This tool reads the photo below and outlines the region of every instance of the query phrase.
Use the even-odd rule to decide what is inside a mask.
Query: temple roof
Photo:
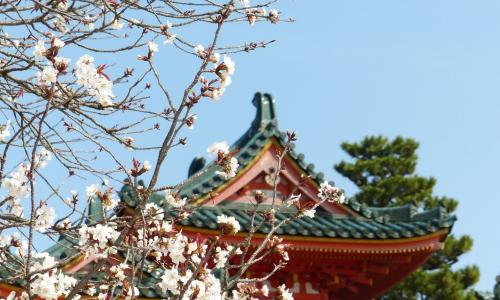
[[[297,236],[335,237],[340,238],[375,239],[406,238],[425,235],[444,229],[451,229],[456,218],[447,214],[443,208],[439,207],[422,212],[411,205],[387,208],[381,208],[369,207],[350,198],[343,204],[355,213],[356,217],[337,216],[322,210],[318,211],[315,218],[303,218],[292,221],[278,231],[278,234]],[[230,148],[237,151],[236,157],[240,165],[238,172],[250,163],[262,152],[265,145],[273,138],[283,146],[286,140],[286,134],[279,130],[276,116],[275,101],[272,96],[268,94],[256,93],[252,101],[256,108],[256,115],[249,128]],[[181,196],[193,199],[201,199],[220,188],[228,181],[216,173],[217,167],[213,164],[205,165],[205,159],[195,157],[189,169],[189,178],[187,184],[183,187]],[[208,229],[217,229],[216,216],[222,214],[233,216],[241,223],[243,231],[247,230],[249,215],[244,211],[251,211],[250,207],[242,203],[220,204],[214,207],[208,206],[202,206],[196,209],[193,214],[181,223],[182,225]],[[310,176],[318,186],[324,179],[324,173],[314,171],[314,165],[306,162],[304,154],[294,152],[293,147],[289,154],[305,175]],[[121,199],[130,206],[135,206],[135,197],[129,186],[124,186],[120,194]],[[277,218],[281,219],[293,215],[293,211],[282,207],[277,209]],[[163,196],[155,193],[151,200],[162,206]],[[265,226],[259,230],[264,234],[269,228]]]
[[[392,268],[398,269],[398,263],[391,263],[391,258],[387,258],[389,253],[408,256],[412,253],[423,251],[415,255],[414,267],[408,259],[404,261],[405,268],[412,269],[422,263],[423,259],[439,248],[435,243],[432,247],[429,242],[418,242],[424,240],[439,239],[441,242],[450,230],[456,218],[446,213],[445,208],[439,207],[424,211],[420,211],[411,204],[392,208],[379,208],[369,207],[351,198],[340,205],[350,213],[344,214],[333,213],[323,209],[318,209],[314,218],[295,218],[276,231],[295,251],[327,251],[345,253],[355,253],[359,256],[346,255],[347,260],[359,259],[368,265],[372,259],[376,264],[388,264]],[[275,101],[270,94],[256,93],[252,103],[256,106],[256,115],[249,128],[230,148],[240,164],[235,179],[226,179],[216,174],[219,168],[212,163],[207,165],[204,158],[195,158],[189,167],[187,183],[182,188],[181,197],[187,197],[195,204],[199,204],[188,217],[179,222],[185,233],[198,234],[218,234],[217,217],[221,215],[233,216],[241,225],[241,237],[250,231],[250,218],[254,205],[249,203],[226,201],[213,205],[210,200],[211,195],[221,193],[235,182],[237,177],[257,162],[270,143],[278,144],[283,147],[286,142],[286,134],[279,130],[276,116]],[[310,177],[317,188],[325,180],[323,173],[314,171],[314,165],[306,162],[304,154],[297,153],[292,147],[289,155],[302,174]],[[153,272],[148,274],[147,284],[140,289],[142,295],[149,297],[161,297],[157,284],[153,284],[162,274]],[[150,200],[165,208],[166,217],[176,217],[178,212],[169,208],[165,203],[163,194],[157,193],[152,195]],[[130,186],[124,186],[119,195],[128,206],[136,206],[136,198]],[[296,209],[277,205],[275,217],[279,221],[296,215]],[[264,222],[262,227],[258,228],[255,237],[265,235],[271,228]],[[385,258],[359,257],[363,253],[369,255],[380,255]],[[257,213],[255,222],[259,224],[263,217]],[[259,210],[269,210],[269,206],[261,204]],[[400,276],[397,272],[391,275],[382,275],[390,278]],[[232,196],[223,199],[233,200]]]

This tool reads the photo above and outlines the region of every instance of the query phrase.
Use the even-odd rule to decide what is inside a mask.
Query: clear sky
[[[418,173],[438,178],[436,193],[459,199],[458,220],[453,230],[454,234],[470,234],[474,239],[474,249],[462,259],[458,265],[477,264],[481,270],[481,280],[477,288],[491,291],[496,275],[500,274],[500,203],[498,198],[500,158],[500,1],[425,0],[413,1],[390,0],[376,1],[294,1],[282,0],[278,6],[283,13],[296,19],[295,23],[277,25],[255,24],[253,34],[241,36],[237,30],[227,32],[231,38],[243,41],[256,37],[276,38],[277,42],[267,49],[256,51],[252,55],[240,54],[235,57],[237,67],[233,82],[220,102],[202,104],[198,109],[199,118],[195,130],[188,132],[190,148],[174,154],[174,159],[170,159],[170,169],[180,170],[166,177],[169,181],[184,177],[192,157],[199,154],[205,155],[205,148],[215,140],[232,142],[247,129],[255,113],[251,100],[255,91],[270,92],[276,97],[280,129],[295,129],[299,135],[297,150],[306,154],[306,159],[351,194],[356,189],[332,169],[332,165],[347,158],[338,147],[342,141],[359,141],[364,135],[380,134],[392,137],[400,134],[420,141]]]

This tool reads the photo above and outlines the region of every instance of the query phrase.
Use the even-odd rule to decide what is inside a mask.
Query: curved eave
[[[442,242],[449,232],[449,227],[429,234],[416,237],[392,239],[365,239],[316,237],[306,236],[279,235],[284,241],[293,250],[319,252],[369,254],[395,254],[419,252],[432,252],[442,249]],[[220,234],[219,230],[199,228],[192,226],[177,226],[186,234],[196,235],[201,233],[207,236],[215,236]],[[237,242],[241,241],[249,234],[243,231],[232,236],[225,236],[223,239],[228,242]],[[251,243],[259,245],[266,236],[265,234],[256,233]]]

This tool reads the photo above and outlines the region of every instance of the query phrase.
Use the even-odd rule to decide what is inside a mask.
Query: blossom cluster
[[[97,67],[93,64],[94,58],[86,54],[78,59],[74,73],[77,79],[76,83],[87,88],[90,95],[96,98],[97,102],[105,108],[109,108],[113,104],[111,99],[115,97],[112,91],[113,83],[105,73],[103,72],[105,65]],[[49,48],[46,48],[44,40],[39,40],[34,46],[33,54],[36,61],[41,62],[45,57],[49,63],[45,65],[37,74],[38,83],[43,87],[47,87],[57,82],[59,76],[67,73],[70,63],[70,59],[58,55],[60,49],[64,47],[65,43],[58,38],[52,38]],[[60,93],[58,87],[54,86],[55,94]]]
[[[223,232],[229,234],[233,234],[233,235],[240,231],[241,227],[238,221],[232,216],[221,215],[217,217],[217,223],[221,228]]]
[[[200,58],[208,61],[214,64],[214,68],[211,70],[218,78],[210,81],[204,77],[200,77],[198,81],[202,84],[201,91],[202,95],[210,98],[213,100],[218,100],[222,95],[225,91],[226,87],[230,85],[232,82],[231,76],[235,74],[235,63],[229,55],[224,55],[221,61],[221,56],[219,53],[215,53],[206,48],[202,45],[198,45],[193,48],[195,54]],[[218,87],[212,85],[216,82],[220,82]]]
[[[92,184],[86,187],[86,195],[90,202],[99,200],[101,204],[102,203],[104,209],[107,210],[111,210],[115,208],[118,204],[119,201],[115,198],[115,194],[112,188],[108,188],[103,192],[99,191],[99,186],[96,184]]]
[[[291,292],[287,289],[285,285],[284,284],[278,287],[278,291],[276,297],[277,300],[293,300],[293,296]]]
[[[27,245],[26,241],[21,240],[16,233],[9,235],[0,235],[0,264],[4,263],[8,258],[5,253],[17,253],[21,255],[23,255],[25,251],[24,251],[27,246]]]
[[[277,236],[273,236],[270,240],[267,246],[274,253],[278,254],[281,258],[284,263],[286,263],[290,260],[289,257],[287,250],[288,245],[284,244],[283,243],[283,239]]]
[[[232,291],[232,299],[235,300],[248,300],[261,299],[265,297],[269,297],[269,289],[267,285],[262,285],[262,287],[258,288],[253,284],[242,283],[238,283],[237,288]]]
[[[321,200],[330,202],[341,203],[339,204],[344,203],[345,199],[345,197],[342,191],[337,187],[330,185],[327,181],[323,181],[325,182],[321,183],[318,195],[319,196]]]
[[[280,19],[279,16],[280,13],[275,9],[271,9],[268,14],[266,10],[266,9],[262,7],[258,7],[254,8],[249,8],[245,9],[245,14],[250,25],[254,25],[254,24],[258,19],[263,18],[267,18],[270,22],[274,24],[278,23]]]
[[[317,210],[313,207],[306,209],[302,211],[301,216],[309,217],[310,218],[314,218],[316,211]]]
[[[182,198],[178,195],[173,193],[173,191],[169,189],[168,189],[166,190],[165,191],[165,202],[170,206],[173,208],[183,208],[186,203],[186,198]]]
[[[151,249],[148,257],[156,264],[163,273],[160,281],[158,285],[161,290],[176,295],[183,293],[183,299],[197,299],[201,300],[218,299],[223,299],[219,279],[214,276],[210,268],[208,268],[204,259],[207,254],[207,245],[199,241],[191,240],[180,232],[175,230],[172,222],[165,220],[163,213],[163,209],[153,203],[148,203],[145,209],[145,223],[143,227],[137,229],[135,235],[128,238],[128,243],[144,249]],[[115,276],[122,277],[122,272],[116,268],[112,271],[116,274]],[[198,273],[192,266],[200,266],[203,271]]]
[[[3,185],[6,189],[8,198],[7,204],[9,205],[11,214],[22,217],[23,213],[23,208],[20,203],[20,199],[27,197],[31,193],[30,182],[34,182],[34,170],[31,170],[31,164],[22,163],[4,179]],[[48,163],[52,158],[52,156],[50,152],[43,147],[39,152],[35,154],[33,164],[34,169],[42,169],[46,167]],[[40,210],[41,218],[45,218],[44,214]],[[44,221],[51,220],[50,217]]]
[[[44,40],[40,40],[35,44],[33,54],[36,61],[41,62],[45,57],[49,63],[43,66],[41,71],[37,72],[37,76],[38,82],[42,87],[47,87],[57,82],[58,76],[66,74],[68,67],[69,67],[70,59],[64,57],[58,56],[60,49],[64,47],[66,43],[57,37],[53,37],[50,42],[50,47],[46,49]]]
[[[82,225],[78,232],[80,236],[79,242],[80,248],[84,251],[86,256],[92,256],[104,258],[111,254],[115,254],[117,250],[113,245],[113,244],[120,234],[120,232],[116,230],[116,227],[109,223],[105,225],[99,224],[93,226],[87,227],[86,225]]]
[[[237,248],[231,245],[227,245],[224,247],[225,246],[220,246],[216,247],[214,259],[215,268],[217,269],[222,268],[225,266],[230,256],[234,254],[235,255],[241,255],[242,253],[241,249],[239,247]]]
[[[217,156],[219,153],[219,152],[223,154],[228,154],[229,152],[229,146],[227,142],[226,141],[223,141],[219,142],[214,142],[211,146],[207,148],[207,153]]]
[[[14,171],[10,173],[8,177],[4,181],[4,186],[7,190],[7,195],[12,197],[15,199],[23,198],[28,196],[30,191],[29,179],[27,177],[29,170],[29,166],[24,164],[20,164]],[[18,215],[20,214],[15,214]]]
[[[174,234],[173,226],[172,222],[163,220],[156,220],[152,222],[148,222],[147,228],[137,230],[136,243],[139,247],[144,248],[155,246],[155,248],[151,253],[151,257],[156,260],[160,260],[163,255],[160,246],[168,244],[171,236]]]
[[[31,272],[39,272],[34,275],[34,279],[31,285],[31,293],[45,299],[52,300],[58,299],[69,294],[71,288],[75,286],[78,280],[66,274],[56,268],[55,269],[56,260],[47,253],[38,253],[34,255],[35,262],[30,269]]]
[[[150,170],[152,166],[150,162],[147,160],[146,160],[141,164],[138,160],[134,159],[133,160],[133,166],[131,170],[127,171],[127,173],[134,177],[137,177],[141,175]]]
[[[115,265],[110,268],[110,271],[113,277],[115,277],[120,282],[124,281],[126,278],[126,271],[130,269],[130,266],[127,264],[122,262],[121,264]]]
[[[112,101],[111,99],[115,97],[112,90],[113,86],[113,83],[108,76],[103,73],[104,65],[99,66],[97,69],[94,63],[94,58],[89,55],[84,55],[76,62],[75,75],[77,79],[77,83],[86,87],[90,95],[95,97],[98,103],[100,103],[105,108],[113,105]]]
[[[150,220],[162,221],[164,218],[164,210],[157,205],[153,203],[149,203],[145,205],[144,213],[145,217],[152,219]]]
[[[192,280],[194,273],[190,270],[185,271],[183,276],[177,269],[173,268],[171,269],[166,269],[163,274],[159,286],[162,290],[164,292],[168,291],[174,295],[180,295],[180,286],[186,286],[183,299],[210,300],[224,300],[223,293],[222,293],[219,279],[214,276],[210,269],[205,269],[204,271],[203,278],[200,277]]]
[[[210,146],[207,150],[208,153],[216,156],[215,164],[221,167],[222,171],[216,171],[216,174],[220,175],[226,179],[236,176],[236,172],[239,166],[237,158],[229,151],[229,147],[226,142],[217,142]]]
[[[223,169],[223,171],[217,171],[216,173],[220,175],[226,179],[236,176],[236,170],[238,169],[239,165],[238,161],[235,157],[231,157],[225,156],[219,163]]]
[[[47,229],[52,226],[55,218],[55,214],[54,209],[47,206],[46,203],[42,203],[40,207],[36,210],[36,216],[34,225],[34,229],[42,233],[46,232]]]

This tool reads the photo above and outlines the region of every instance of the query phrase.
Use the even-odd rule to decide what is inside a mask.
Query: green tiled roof
[[[276,232],[281,235],[364,239],[388,239],[407,238],[429,234],[439,230],[449,228],[453,225],[455,218],[445,213],[443,208],[437,208],[421,213],[416,213],[413,207],[408,205],[392,209],[377,210],[373,213],[379,216],[375,218],[355,217],[340,217],[319,209],[314,219],[304,217],[290,222]],[[208,229],[217,229],[216,218],[222,214],[235,217],[241,225],[244,232],[249,230],[250,221],[251,204],[235,203],[226,205],[204,206],[195,210],[189,217],[180,223],[185,226]],[[276,219],[281,220],[294,216],[297,211],[293,208],[277,207]],[[259,232],[264,234],[269,231],[270,226],[263,226]],[[175,212],[169,212],[171,216],[176,217]],[[263,217],[257,216],[258,223]],[[404,214],[408,218],[401,218]]]
[[[363,215],[358,217],[350,217],[335,215],[318,208],[315,218],[302,218],[289,223],[276,233],[284,235],[368,239],[378,239],[407,238],[429,234],[442,229],[451,228],[456,218],[446,213],[445,208],[439,207],[419,213],[413,205],[409,205],[389,208],[369,208],[362,205],[356,206]],[[234,216],[240,223],[243,231],[248,231],[249,221],[252,205],[243,203],[232,203],[228,204],[220,204],[216,206],[203,206],[196,208],[190,216],[180,223],[184,226],[190,226],[202,229],[217,229],[216,218],[220,215]],[[162,194],[153,194],[150,201],[162,206],[170,217],[177,217],[176,212],[165,205]],[[296,214],[296,209],[276,206],[276,216],[279,221]],[[129,187],[125,186],[122,190],[122,194],[131,197]],[[270,226],[262,226],[260,233],[267,233]],[[260,210],[269,209],[265,205]],[[258,221],[262,218],[257,217]]]
[[[359,217],[346,218],[319,211],[316,218],[312,219],[306,218],[294,221],[287,225],[279,234],[310,236],[321,236],[325,237],[381,239],[410,237],[428,234],[443,228],[451,228],[456,217],[447,215],[443,208],[437,208],[423,212],[419,212],[411,205],[389,208],[377,208],[369,207],[352,199],[346,199],[345,205],[359,214]],[[279,131],[275,107],[275,101],[272,96],[268,94],[256,93],[252,101],[256,108],[256,115],[249,128],[230,148],[238,151],[236,156],[240,165],[240,170],[248,164],[256,157],[271,138],[276,138],[280,143],[285,144],[286,134]],[[181,193],[182,197],[200,198],[213,191],[226,182],[224,178],[216,174],[217,168],[213,163],[206,166],[203,158],[195,158],[189,169],[189,174],[192,179],[183,189]],[[192,216],[185,220],[183,225],[211,229],[216,229],[215,217],[222,213],[236,217],[245,229],[248,218],[244,211],[246,208],[240,205],[219,205],[215,207],[202,207],[197,209]],[[297,153],[292,148],[290,155],[301,168],[305,175],[309,176],[319,184],[324,180],[324,174],[320,172],[316,173],[313,164],[308,164],[305,160],[305,155]],[[136,203],[136,198],[129,186],[124,186],[120,193],[121,199],[130,206],[134,207]],[[159,194],[154,194],[151,200],[161,205],[163,196]],[[278,219],[288,216],[293,212],[284,210],[277,214]]]

